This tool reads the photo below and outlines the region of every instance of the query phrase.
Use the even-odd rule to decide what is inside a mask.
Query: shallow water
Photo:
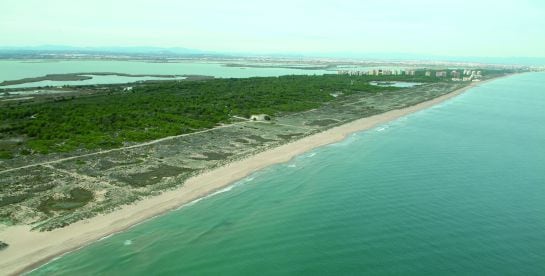
[[[528,73],[486,83],[444,103],[367,131],[355,134],[341,142],[317,149],[296,158],[288,163],[274,166],[258,172],[213,196],[146,222],[47,264],[31,274],[86,275],[277,275],[292,274],[315,275],[404,275],[408,274],[421,275],[495,275],[500,274],[545,275],[545,73]]]
[[[82,80],[74,81],[57,81],[47,80],[35,82],[31,82],[11,85],[0,86],[0,88],[25,88],[30,87],[61,86],[68,85],[72,86],[83,85],[108,84],[117,84],[130,83],[142,81],[157,80],[181,80],[186,78],[184,77],[175,77],[171,78],[167,77],[153,77],[149,76],[141,77],[121,76],[115,75],[89,75],[87,74],[83,76],[91,77],[91,79]]]
[[[84,73],[106,72],[132,74],[169,75],[202,75],[226,78],[260,77],[273,76],[277,76],[295,74],[314,74],[319,75],[327,73],[336,73],[332,71],[297,69],[275,68],[235,67],[224,66],[224,64],[216,62],[191,61],[181,62],[156,62],[134,61],[102,60],[72,60],[28,61],[0,60],[0,82],[7,80],[16,80],[33,77],[39,77],[51,74]],[[127,77],[119,76],[101,76],[88,80],[86,84],[113,83],[104,81],[108,77],[116,83],[121,83],[129,81]],[[63,85],[73,85],[75,82],[50,81],[44,84],[58,86]],[[36,87],[43,84],[35,83],[28,83],[12,88],[31,87]],[[140,79],[133,79],[134,82]],[[5,86],[0,88],[9,88]]]

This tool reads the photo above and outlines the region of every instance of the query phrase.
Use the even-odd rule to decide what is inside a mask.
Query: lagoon
[[[44,87],[49,86],[53,87],[64,86],[93,85],[98,84],[118,84],[138,82],[154,80],[182,80],[186,77],[160,77],[146,76],[138,77],[130,76],[108,75],[101,75],[85,74],[81,76],[90,77],[90,79],[81,80],[73,81],[59,81],[47,80],[10,85],[0,86],[0,88],[19,88],[40,87]]]
[[[51,74],[90,73],[118,73],[138,75],[202,75],[223,78],[239,78],[254,77],[277,76],[295,74],[314,74],[318,75],[336,72],[324,70],[277,68],[242,67],[225,66],[220,62],[194,61],[161,62],[141,61],[101,60],[27,60],[23,61],[17,60],[0,60],[0,82],[8,80],[17,80],[25,78],[39,77]],[[120,83],[151,79],[149,76],[144,79],[122,76],[95,76],[93,79],[85,81],[63,81],[48,81],[40,83],[26,83],[12,88],[31,87],[36,87],[42,85],[49,85],[58,86],[63,85],[86,84]],[[0,86],[0,88],[9,88],[5,86]]]

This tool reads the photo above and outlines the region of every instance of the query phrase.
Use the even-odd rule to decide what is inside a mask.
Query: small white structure
[[[254,114],[256,115],[251,115],[250,120],[255,121],[270,121],[271,119],[271,117],[269,115],[265,114]]]
[[[134,89],[132,88],[134,87],[131,86],[123,88],[123,91],[131,91]]]
[[[330,93],[330,95],[336,98],[341,95],[342,95],[344,94],[340,91],[337,91],[333,93]]]
[[[439,71],[435,73],[436,77],[447,77],[447,72],[443,71]]]

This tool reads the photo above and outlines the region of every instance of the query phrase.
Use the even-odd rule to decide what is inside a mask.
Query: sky
[[[0,0],[0,46],[19,46],[64,45],[94,47],[99,46],[134,46],[179,47],[222,52],[279,53],[400,53],[451,56],[518,57],[545,57],[545,1],[541,0],[455,0],[421,0],[405,1],[383,0],[367,1],[276,0],[272,1],[246,0],[215,1],[211,0],[187,1],[163,0],[96,0],[92,1],[66,0]]]

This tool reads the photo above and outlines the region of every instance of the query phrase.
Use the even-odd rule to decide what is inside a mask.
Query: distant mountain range
[[[470,57],[444,56],[428,55],[405,53],[355,53],[347,52],[325,53],[261,53],[239,52],[218,52],[178,47],[171,47],[167,48],[157,47],[143,47],[139,46],[127,47],[80,47],[60,45],[42,45],[44,46],[21,47],[0,47],[0,59],[13,58],[17,59],[32,58],[70,58],[87,57],[98,58],[103,57],[126,58],[230,58],[258,57],[279,58],[293,58],[302,59],[323,58],[379,61],[406,61],[443,62],[500,64],[511,65],[536,66],[545,66],[545,58],[541,57]]]
[[[131,47],[79,47],[59,45],[46,45],[42,46],[22,47],[0,47],[0,58],[24,58],[30,56],[40,56],[47,57],[76,55],[99,56],[112,56],[147,57],[166,57],[184,57],[207,56],[222,56],[222,54],[213,52],[177,47],[166,48],[156,47],[141,47],[137,46]]]
[[[81,47],[61,45],[43,45],[41,46],[19,47],[0,47],[0,51],[45,51],[68,52],[100,52],[123,53],[163,53],[186,54],[204,53],[205,51],[200,50],[177,47],[166,48],[158,47],[144,47],[140,46],[122,47]]]

